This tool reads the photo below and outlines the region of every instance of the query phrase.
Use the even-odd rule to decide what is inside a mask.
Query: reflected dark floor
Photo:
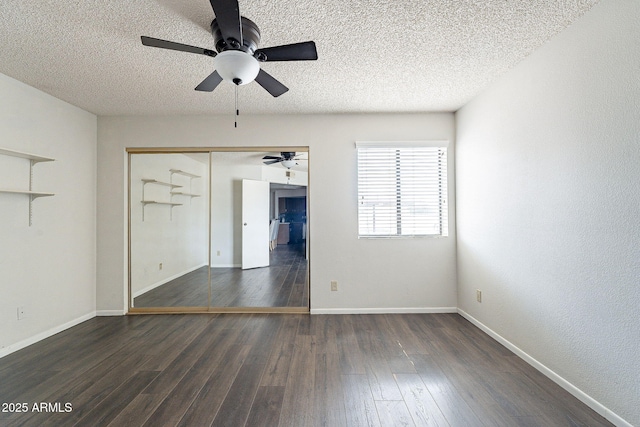
[[[244,270],[237,268],[211,268],[211,307],[308,307],[308,263],[305,257],[305,245],[297,245],[279,245],[271,253],[269,267]],[[133,306],[137,308],[160,307],[198,307],[207,306],[209,294],[208,283],[208,267],[202,267],[135,298]]]

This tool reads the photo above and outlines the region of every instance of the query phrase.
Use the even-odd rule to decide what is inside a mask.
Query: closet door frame
[[[211,306],[211,280],[212,232],[211,198],[212,154],[218,152],[280,152],[285,151],[306,152],[310,151],[308,146],[255,146],[229,147],[126,147],[127,159],[127,281],[126,285],[127,305],[127,315],[150,314],[166,314],[199,313],[205,314],[222,313],[276,313],[309,314],[311,305],[310,296],[310,268],[307,268],[307,292],[309,296],[306,307],[221,307]],[[184,154],[186,153],[201,153],[209,155],[208,165],[209,173],[207,188],[209,202],[207,207],[208,225],[208,244],[207,257],[209,269],[208,278],[208,297],[207,306],[181,307],[132,307],[132,262],[131,213],[132,203],[136,203],[131,197],[131,159],[134,154]],[[307,182],[307,225],[309,222],[309,200],[310,176]],[[309,239],[311,234],[307,231],[307,253],[309,264],[311,259]]]

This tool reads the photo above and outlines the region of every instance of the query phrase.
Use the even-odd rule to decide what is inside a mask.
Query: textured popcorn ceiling
[[[240,0],[241,13],[258,24],[262,34],[261,47],[313,40],[317,43],[319,61],[264,63],[263,68],[290,88],[290,92],[274,99],[255,82],[238,88],[241,113],[314,113],[455,111],[490,83],[589,10],[599,0],[370,0],[341,1],[337,0]],[[234,88],[224,82],[212,93],[195,92],[194,87],[213,71],[212,60],[205,56],[142,46],[139,36],[144,35],[213,49],[213,39],[207,29],[214,15],[208,0],[37,0],[0,0],[0,72],[10,76],[98,115],[137,114],[191,114],[232,113],[234,108]]]

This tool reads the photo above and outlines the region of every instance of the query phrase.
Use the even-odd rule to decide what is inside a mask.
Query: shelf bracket
[[[33,226],[32,225],[33,219],[33,203],[34,197],[33,195],[29,195],[29,227]]]
[[[30,159],[29,164],[30,164],[29,179],[29,191],[33,191],[33,167],[35,163],[34,159]],[[32,226],[33,218],[32,219],[33,213],[33,203],[34,197],[33,195],[29,195],[29,227],[31,227]]]

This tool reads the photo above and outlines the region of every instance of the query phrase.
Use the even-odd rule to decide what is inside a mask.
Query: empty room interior
[[[640,224],[640,2],[634,0],[511,2],[492,0],[377,2],[216,0],[109,2],[44,2],[7,0],[0,11],[0,417],[1,426],[202,426],[206,425],[257,426],[640,426]]]

